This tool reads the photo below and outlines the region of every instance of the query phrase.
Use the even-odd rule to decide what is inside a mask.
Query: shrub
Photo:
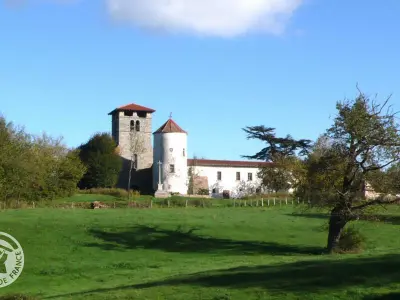
[[[356,253],[362,251],[365,242],[365,238],[358,230],[353,227],[348,227],[343,230],[343,231],[340,237],[336,252],[341,253]]]
[[[201,188],[203,189],[199,189],[198,191],[198,195],[209,195],[209,190],[207,189]]]

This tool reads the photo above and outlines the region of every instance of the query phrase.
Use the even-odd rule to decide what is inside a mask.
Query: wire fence
[[[73,202],[63,201],[65,202],[53,201],[20,201],[0,202],[0,210],[15,209],[57,208],[62,209],[100,209],[145,208],[149,209],[154,208],[216,208],[231,207],[235,208],[252,207],[283,207],[308,204],[307,201],[288,197],[284,198],[271,198],[249,199],[194,199],[189,197],[179,199],[173,198],[161,199],[155,198],[144,200],[119,200],[111,201]]]

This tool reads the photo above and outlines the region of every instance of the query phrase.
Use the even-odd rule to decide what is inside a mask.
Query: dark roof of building
[[[182,129],[178,124],[171,119],[170,119],[164,123],[159,129],[154,132],[154,134],[157,133],[188,133]]]
[[[223,167],[244,167],[259,168],[271,166],[273,165],[273,163],[260,161],[241,161],[221,160],[199,159],[188,159],[187,162],[188,166],[202,166]]]
[[[153,113],[156,111],[150,108],[139,105],[132,103],[130,104],[119,107],[115,109],[111,112],[108,114],[110,115],[116,112],[121,111],[129,111],[144,112]]]

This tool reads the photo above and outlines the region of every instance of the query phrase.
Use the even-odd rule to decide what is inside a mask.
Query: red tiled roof
[[[188,133],[182,129],[178,124],[171,119],[170,119],[166,122],[156,131],[153,133]]]
[[[223,167],[249,167],[258,168],[272,166],[273,164],[269,162],[255,161],[240,161],[220,160],[198,159],[188,159],[187,162],[188,166],[202,166]]]
[[[125,105],[117,108],[111,112],[110,111],[109,115],[115,113],[113,112],[122,111],[134,111],[143,112],[154,113],[155,111],[156,110],[132,103],[131,104]]]

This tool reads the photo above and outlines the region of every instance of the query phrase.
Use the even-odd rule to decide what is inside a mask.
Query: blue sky
[[[393,92],[392,104],[400,111],[400,1],[322,0],[229,0],[215,0],[193,1],[171,0],[172,8],[159,4],[166,1],[144,0],[58,0],[14,1],[8,0],[0,3],[0,111],[8,120],[25,127],[29,132],[38,134],[44,131],[54,136],[63,136],[66,144],[73,147],[87,141],[94,132],[111,130],[111,119],[107,114],[116,107],[133,102],[155,109],[153,131],[167,120],[170,112],[177,123],[188,132],[188,154],[213,159],[241,159],[240,155],[253,154],[264,146],[256,141],[247,141],[242,128],[248,125],[264,125],[276,128],[279,135],[290,134],[297,138],[316,139],[332,122],[336,101],[355,97],[357,81],[365,93],[376,94],[382,99]]]

